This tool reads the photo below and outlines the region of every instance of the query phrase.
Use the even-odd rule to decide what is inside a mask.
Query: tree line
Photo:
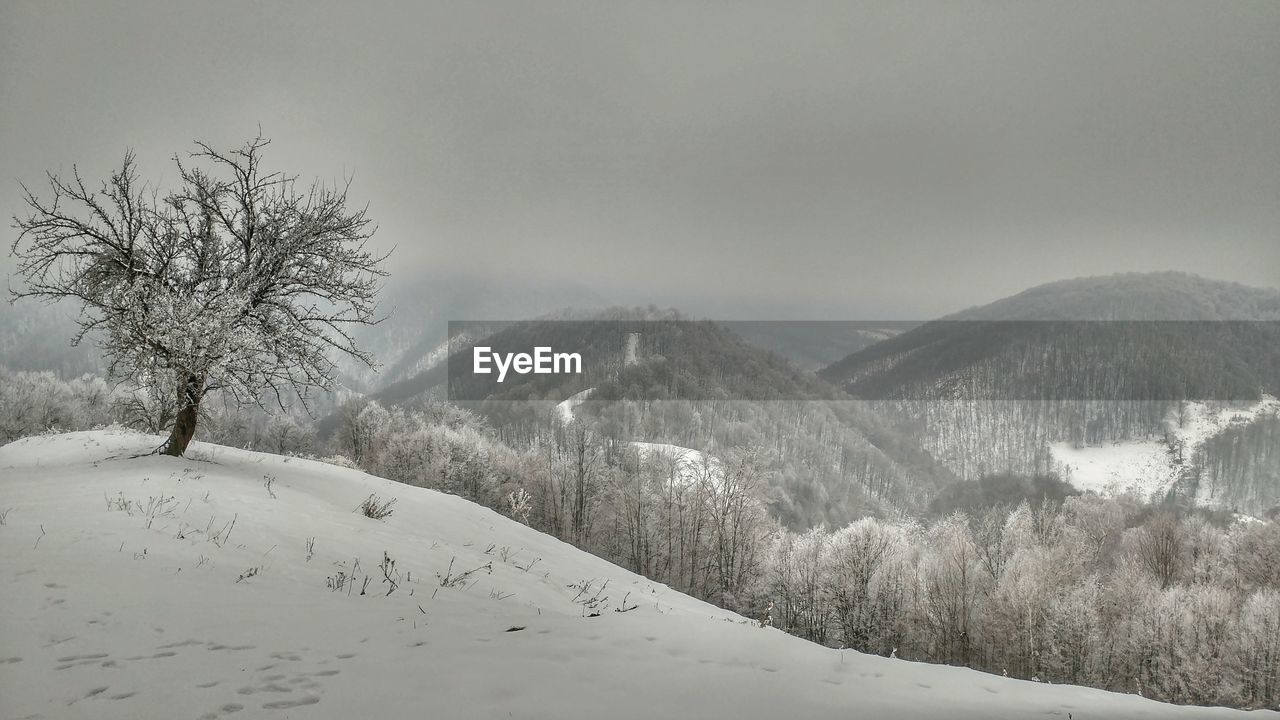
[[[834,532],[820,528],[801,533],[783,531],[772,538],[763,563],[760,592],[772,624],[816,642],[889,656],[960,665],[1018,678],[1093,686],[1178,703],[1271,707],[1280,706],[1280,565],[1280,528],[1273,522],[1216,523],[1200,515],[1184,515],[1131,498],[1108,499],[1085,494],[1036,506],[997,507],[973,514],[958,512],[930,523],[866,518]]]

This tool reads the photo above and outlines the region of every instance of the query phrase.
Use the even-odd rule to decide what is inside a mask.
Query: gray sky
[[[261,127],[274,141],[268,163],[307,176],[354,177],[353,194],[380,224],[379,242],[399,246],[392,272],[402,281],[418,270],[583,282],[616,291],[626,301],[678,304],[716,297],[747,307],[784,306],[781,316],[932,316],[1000,297],[1051,279],[1121,271],[1177,269],[1261,286],[1280,286],[1280,2],[879,2],[458,2],[449,4],[90,2],[75,4],[7,0],[0,6],[0,210],[6,218],[18,210],[18,181],[39,182],[43,171],[78,164],[90,176],[103,176],[131,146],[151,173],[168,178],[167,158],[197,138],[234,146]]]

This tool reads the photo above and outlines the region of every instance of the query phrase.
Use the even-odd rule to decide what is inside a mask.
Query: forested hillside
[[[825,379],[845,387],[855,397],[867,399],[901,399],[1156,400],[1185,399],[1256,400],[1263,391],[1275,393],[1280,382],[1280,292],[1209,280],[1181,273],[1151,273],[1076,279],[1043,285],[993,303],[941,318],[852,354],[820,371]]]
[[[717,455],[753,448],[768,477],[769,503],[774,515],[789,526],[803,528],[818,524],[841,525],[866,514],[889,515],[923,509],[937,489],[954,479],[952,474],[920,450],[918,445],[831,385],[776,354],[763,350],[716,322],[687,320],[676,312],[653,309],[626,309],[507,324],[482,341],[495,352],[527,351],[538,344],[582,353],[582,375],[511,375],[501,384],[471,375],[471,337],[457,342],[449,359],[412,378],[388,386],[370,398],[389,407],[419,407],[429,399],[442,399],[446,381],[455,403],[481,415],[504,441],[516,446],[548,442],[548,434],[561,432],[548,423],[554,403],[591,388],[591,397],[578,408],[581,421],[590,424],[603,448],[621,448],[634,441],[671,444]],[[342,423],[341,413],[326,419],[321,428],[326,436]]]
[[[1117,443],[1170,440],[1189,401],[1204,401],[1229,413],[1230,408],[1247,409],[1280,389],[1280,292],[1211,281],[1175,272],[1078,279],[1050,284],[924,325],[860,351],[823,370],[820,375],[864,400],[959,475],[968,479],[1003,470],[1025,473],[1065,472],[1050,450],[1054,442],[1103,448]],[[1235,427],[1231,446],[1218,439],[1201,448],[1168,446],[1173,462],[1183,463],[1181,452],[1197,456],[1186,477],[1178,478],[1179,496],[1208,498],[1250,512],[1262,512],[1275,501],[1264,478],[1274,476],[1276,459],[1263,416],[1261,428]]]

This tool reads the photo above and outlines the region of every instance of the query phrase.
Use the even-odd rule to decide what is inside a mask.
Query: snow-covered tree
[[[865,518],[832,534],[828,556],[831,572],[827,575],[828,591],[844,645],[866,652],[876,649],[872,641],[877,632],[878,609],[877,584],[882,566],[893,558],[899,534],[895,529],[873,518]]]
[[[767,509],[761,501],[763,483],[761,467],[763,463],[757,452],[734,452],[726,460],[721,471],[706,479],[712,547],[711,565],[714,570],[716,588],[721,598],[733,597],[742,590],[756,571],[759,560],[757,554],[770,530]]]
[[[200,142],[186,160],[175,157],[178,185],[166,195],[139,179],[133,153],[126,153],[121,167],[94,191],[74,168],[69,178],[48,174],[51,195],[43,198],[24,186],[27,217],[14,217],[19,234],[12,247],[23,284],[13,295],[50,301],[69,300],[80,305],[78,342],[90,333],[99,339],[113,374],[176,397],[176,417],[162,452],[181,456],[194,435],[201,401],[215,389],[242,403],[285,406],[294,396],[306,403],[308,391],[333,387],[333,351],[372,364],[372,358],[355,344],[350,327],[376,322],[374,306],[384,256],[367,248],[374,229],[363,210],[348,210],[347,186],[298,185],[297,177],[264,170],[261,157],[268,141],[259,137],[227,153]]]
[[[1242,674],[1243,692],[1246,700],[1262,707],[1280,707],[1280,591],[1264,588],[1249,595],[1242,611],[1240,639],[1242,647]]]
[[[933,651],[946,662],[968,663],[972,639],[972,631],[978,612],[978,585],[982,570],[966,517],[955,513],[931,527],[928,539],[931,551],[922,562],[922,601],[920,609],[920,619]]]

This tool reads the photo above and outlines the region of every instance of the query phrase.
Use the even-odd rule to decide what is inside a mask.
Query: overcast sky
[[[784,316],[926,317],[985,302],[1048,280],[1121,271],[1179,269],[1260,286],[1280,286],[1280,2],[877,2],[638,2],[274,3],[87,2],[76,4],[4,0],[0,15],[0,209],[6,218],[18,211],[19,181],[40,182],[44,170],[71,167],[101,177],[132,146],[151,175],[169,179],[166,159],[198,138],[229,147],[262,130],[274,140],[268,163],[305,176],[353,177],[353,195],[380,225],[379,243],[397,246],[393,274],[402,281],[420,271],[586,282],[629,302],[777,305]]]

